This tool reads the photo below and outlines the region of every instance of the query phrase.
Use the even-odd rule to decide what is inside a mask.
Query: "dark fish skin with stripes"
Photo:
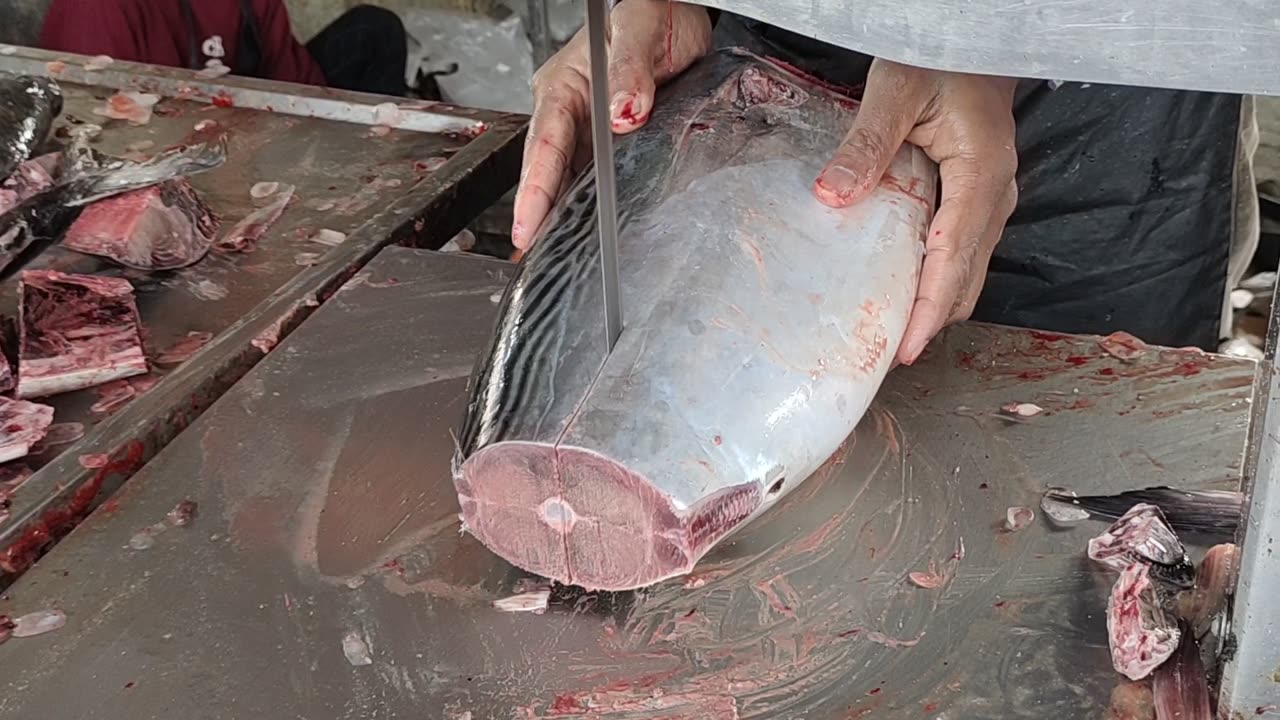
[[[20,163],[32,157],[48,135],[54,121],[61,112],[63,104],[61,89],[55,81],[46,78],[0,74],[0,180],[9,177]]]
[[[937,168],[914,146],[901,150],[880,188],[856,208],[833,210],[812,197],[812,181],[857,116],[857,104],[771,61],[733,49],[706,57],[662,89],[646,126],[616,139],[623,332],[612,354],[606,356],[593,171],[580,174],[557,204],[503,295],[492,345],[479,357],[453,468],[464,526],[485,545],[517,567],[560,582],[600,590],[631,590],[687,573],[707,551],[798,486],[831,456],[861,419],[890,366],[914,299],[925,232],[932,214]]]

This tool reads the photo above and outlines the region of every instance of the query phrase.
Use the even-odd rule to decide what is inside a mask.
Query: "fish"
[[[20,164],[31,158],[48,135],[54,121],[62,111],[63,99],[61,90],[57,82],[48,78],[20,75],[0,74],[0,179],[7,179]]]
[[[84,206],[120,194],[152,186],[174,178],[191,176],[217,168],[226,160],[226,140],[172,149],[139,163],[117,158],[100,158],[87,144],[87,136],[78,135],[63,153],[59,181],[53,186],[28,198],[0,217],[0,280],[9,278],[27,262],[59,239],[79,216]]]
[[[1043,498],[1042,508],[1053,518],[1085,519],[1089,514],[1109,519],[1120,518],[1137,504],[1146,504],[1159,507],[1171,528],[1178,532],[1214,537],[1234,538],[1245,512],[1244,494],[1236,491],[1192,491],[1163,487],[1154,487],[1109,495],[1079,496],[1062,489],[1050,489]],[[1083,511],[1086,515],[1069,515]]]
[[[734,48],[704,58],[663,88],[647,125],[616,140],[623,331],[611,355],[605,339],[594,178],[590,165],[574,179],[540,230],[499,301],[499,315],[491,342],[477,360],[451,466],[464,528],[498,556],[529,573],[590,590],[628,591],[687,574],[710,549],[775,505],[831,457],[861,419],[890,368],[915,298],[924,240],[936,201],[937,168],[917,147],[904,145],[871,197],[852,208],[831,209],[813,197],[812,183],[857,116],[857,103],[775,62]]]
[[[1182,639],[1177,652],[1154,672],[1152,683],[1156,720],[1213,720],[1208,680],[1201,656],[1200,646],[1195,635],[1189,628],[1184,626],[1181,631]]]
[[[185,178],[177,177],[160,183],[107,198],[88,206],[68,228],[62,242],[63,247],[79,252],[108,258],[123,266],[146,271],[173,270],[188,266],[200,260],[212,246],[220,221]]]
[[[1194,586],[1195,570],[1181,541],[1169,526],[1164,515],[1158,507],[1146,504],[1139,504],[1134,506],[1105,532],[1089,541],[1088,558],[1119,573],[1137,561],[1151,565],[1151,576],[1173,587],[1188,589]]]

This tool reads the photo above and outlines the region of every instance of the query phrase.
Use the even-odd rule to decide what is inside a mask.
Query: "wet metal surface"
[[[218,88],[186,100],[165,96],[148,125],[137,127],[93,114],[113,89],[65,79],[131,78],[146,88],[174,92],[190,72],[115,62],[106,71],[86,73],[76,56],[61,56],[65,108],[57,126],[70,124],[72,118],[105,126],[95,148],[112,156],[149,155],[169,146],[228,138],[228,160],[221,168],[190,179],[228,230],[256,206],[248,191],[258,181],[295,185],[294,200],[249,255],[213,251],[194,266],[177,271],[147,274],[122,269],[100,259],[54,247],[27,266],[126,277],[135,285],[148,354],[152,359],[192,331],[210,333],[215,339],[183,367],[154,369],[160,383],[109,417],[89,410],[99,398],[92,390],[54,396],[55,422],[83,422],[89,433],[76,445],[57,447],[29,460],[39,471],[14,497],[8,520],[0,521],[0,585],[24,570],[52,538],[64,533],[257,361],[268,348],[381,248],[394,242],[437,248],[515,182],[523,117],[444,107],[399,112],[400,128],[375,136],[367,124],[246,108],[234,104],[243,91],[299,112],[298,86],[229,77],[220,78]],[[349,113],[354,121],[372,121],[371,101],[385,98],[310,88],[305,91],[363,111]],[[44,72],[45,52],[25,50],[0,59],[0,68]],[[16,316],[17,277],[0,286],[0,315]],[[430,133],[414,129],[417,113],[435,117],[418,125],[448,121],[464,132]],[[105,469],[85,470],[78,460],[85,453],[109,453],[115,461]],[[346,240],[333,249],[309,240],[320,228],[344,232]],[[465,130],[483,122],[484,131],[471,137]],[[210,104],[210,97],[234,98]]]
[[[1053,484],[1096,493],[1164,483],[1197,488],[1235,487],[1240,481],[1253,363],[1157,349],[1127,363],[1104,353],[1095,340],[979,326],[953,328],[916,367],[897,369],[847,446],[816,476],[702,562],[692,576],[636,593],[597,595],[556,588],[545,614],[500,612],[492,602],[531,589],[529,581],[460,532],[449,473],[450,427],[462,417],[465,382],[489,329],[509,264],[395,248],[384,251],[9,591],[0,610],[12,616],[53,606],[67,613],[65,629],[0,645],[0,718],[434,718],[471,720],[586,716],[596,718],[1100,718],[1118,684],[1106,648],[1104,609],[1110,579],[1084,559],[1085,544],[1100,523],[1053,530],[1042,515],[1019,533],[1002,530],[1009,506],[1037,507],[1042,488]],[[192,523],[160,533],[146,550],[128,547],[137,532],[157,523],[184,498],[199,503]],[[1039,415],[1006,420],[999,408],[1013,401],[1043,406]],[[913,585],[908,574],[933,570],[942,580],[936,590]]]

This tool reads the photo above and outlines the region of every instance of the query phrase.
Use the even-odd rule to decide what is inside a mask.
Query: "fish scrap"
[[[113,95],[101,106],[93,109],[94,114],[111,119],[126,120],[132,125],[139,126],[149,123],[153,113],[153,107],[162,99],[157,94],[132,91],[119,91]]]
[[[16,395],[21,398],[43,397],[86,388],[145,373],[149,370],[141,342],[140,323],[131,283],[120,278],[67,274],[55,271],[23,271],[20,282],[19,319],[20,332],[18,381]]]
[[[216,241],[215,246],[225,252],[238,252],[245,253],[252,252],[265,233],[280,218],[293,196],[294,190],[293,185],[283,185],[276,192],[272,202],[252,212],[240,221],[223,237]]]
[[[54,408],[46,405],[20,400],[14,400],[0,396],[0,463],[7,462],[26,456],[36,444],[45,437],[54,417]]]
[[[176,178],[99,201],[86,208],[68,229],[62,243],[64,247],[74,251],[107,258],[123,266],[146,271],[172,270],[192,265],[203,257],[213,244],[220,221],[185,178]]]

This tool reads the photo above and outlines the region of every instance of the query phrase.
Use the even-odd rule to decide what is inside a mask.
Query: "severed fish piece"
[[[94,114],[111,119],[127,120],[132,126],[146,125],[151,119],[154,106],[162,99],[157,94],[132,91],[119,91],[113,95],[101,106],[93,109]]]
[[[54,121],[61,112],[63,104],[61,89],[56,81],[46,78],[27,76],[17,76],[0,73],[0,179],[8,178],[21,163],[31,158],[38,147],[45,141]]]
[[[647,125],[616,140],[620,218],[619,257],[626,324],[614,352],[606,357],[593,172],[581,173],[556,206],[502,298],[497,330],[477,369],[453,473],[465,526],[487,547],[521,569],[565,584],[603,590],[629,590],[688,573],[708,550],[788,494],[830,457],[860,421],[892,364],[913,302],[923,246],[935,199],[936,168],[917,147],[904,146],[871,197],[851,208],[833,209],[815,199],[812,184],[857,115],[856,104],[769,60],[731,49],[705,58],[664,88]]]
[[[1184,627],[1178,652],[1153,673],[1152,689],[1157,720],[1213,720],[1207,675],[1202,661],[1200,647],[1193,632]]]
[[[1177,648],[1181,635],[1175,620],[1164,611],[1148,572],[1148,564],[1135,561],[1123,571],[1112,589],[1107,608],[1107,620],[1109,643],[1114,669],[1131,680],[1139,680],[1148,676],[1157,667],[1171,656]]]
[[[149,372],[140,337],[140,323],[131,284],[125,279],[69,274],[53,271],[24,271],[21,276],[19,374],[16,396],[24,398],[42,397],[90,387]]]
[[[1160,508],[1171,528],[1180,532],[1233,538],[1244,514],[1244,499],[1242,493],[1230,491],[1190,491],[1164,487],[1153,487],[1104,496],[1078,496],[1064,489],[1052,487],[1045,496],[1041,506],[1048,512],[1047,504],[1061,507],[1072,506],[1082,519],[1092,514],[1105,518],[1113,519],[1121,517],[1137,504],[1150,504]]]
[[[6,178],[0,184],[0,214],[4,214],[31,197],[53,186],[58,172],[61,157],[60,153],[48,153],[23,162]]]
[[[26,456],[39,441],[44,438],[53,420],[54,409],[46,405],[0,397],[0,464]]]
[[[292,198],[295,188],[291,185],[282,185],[275,191],[272,202],[253,211],[239,222],[221,238],[216,241],[216,247],[220,250],[228,252],[252,252],[265,233],[281,216]]]
[[[98,201],[85,209],[67,231],[62,246],[75,251],[108,258],[124,266],[142,270],[171,270],[191,265],[203,257],[212,246],[220,221],[185,178],[175,178],[158,184]]]
[[[1022,530],[1029,526],[1034,522],[1035,516],[1034,512],[1031,508],[1019,506],[1008,507],[1006,512],[1006,516],[1003,527],[1008,532],[1017,532]]]
[[[1088,551],[1089,558],[1115,571],[1123,571],[1135,562],[1151,563],[1153,576],[1163,581],[1182,587],[1191,587],[1194,579],[1194,568],[1186,554],[1183,544],[1169,527],[1160,509],[1154,505],[1140,504],[1135,506],[1102,534],[1089,540]]]
[[[1175,604],[1176,613],[1200,635],[1207,631],[1213,619],[1225,610],[1228,601],[1235,590],[1240,559],[1238,546],[1234,544],[1221,544],[1208,549],[1197,571],[1194,587],[1179,594]]]

